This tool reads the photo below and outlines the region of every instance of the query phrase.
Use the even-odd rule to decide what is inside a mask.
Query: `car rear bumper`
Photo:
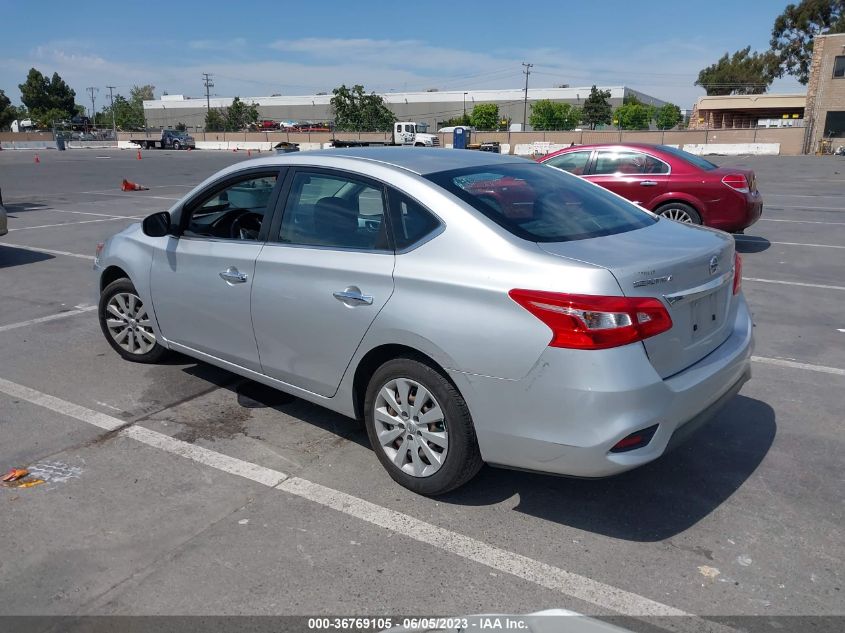
[[[752,323],[745,301],[741,299],[731,335],[722,345],[694,365],[667,379],[661,379],[651,365],[641,343],[608,350],[588,351],[548,348],[528,375],[519,380],[505,380],[454,371],[450,373],[467,401],[474,421],[482,456],[489,464],[580,477],[602,477],[617,474],[657,459],[693,430],[712,418],[749,378],[753,344]],[[623,437],[657,424],[657,430],[648,444],[630,451],[611,453],[610,449]]]

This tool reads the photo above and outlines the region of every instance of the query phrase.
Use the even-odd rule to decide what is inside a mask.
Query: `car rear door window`
[[[569,172],[575,175],[582,175],[584,174],[591,155],[591,151],[576,151],[555,156],[545,161],[544,164]]]
[[[595,165],[592,173],[596,175],[621,174],[664,174],[669,173],[669,165],[653,156],[639,152],[623,150],[598,150]]]
[[[316,172],[298,171],[293,177],[278,238],[279,242],[298,245],[369,250],[389,250],[388,232],[385,220],[384,188],[371,183],[351,177]]]

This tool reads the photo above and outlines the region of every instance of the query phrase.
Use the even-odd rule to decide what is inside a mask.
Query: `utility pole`
[[[463,92],[463,115],[462,124],[466,122],[466,98],[467,92]]]
[[[208,73],[203,73],[203,79],[206,91],[207,103],[207,108],[210,112],[210,88],[214,87],[214,83],[211,80],[212,75]]]
[[[92,123],[95,122],[95,113],[96,115],[95,106],[95,95],[97,91],[98,93],[98,88],[94,87],[87,87],[86,90],[90,95],[92,103],[91,116]]]
[[[116,131],[116,123],[114,107],[113,90],[117,87],[113,86],[106,86],[109,90],[109,94],[111,107],[112,120],[114,140],[117,140]]]
[[[524,105],[523,122],[522,131],[526,131],[527,117],[527,97],[528,83],[530,72],[530,68],[533,67],[533,64],[523,62],[522,65],[524,68],[523,72],[526,77],[525,82],[524,101]]]

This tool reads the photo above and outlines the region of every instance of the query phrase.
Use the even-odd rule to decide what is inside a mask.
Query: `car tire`
[[[383,466],[394,481],[416,493],[429,496],[440,495],[459,487],[474,477],[483,465],[472,420],[467,404],[453,384],[429,364],[413,358],[396,358],[385,363],[375,371],[367,387],[364,405],[364,423],[373,449]],[[420,388],[426,392],[425,401],[416,410],[413,403],[420,394]],[[408,395],[406,403],[401,402],[403,390]],[[392,409],[390,402],[399,406],[399,410]]]
[[[687,204],[679,202],[669,202],[658,207],[655,211],[657,215],[680,222],[701,225],[702,221],[701,217],[697,211],[691,206]]]
[[[124,359],[140,363],[156,363],[163,359],[170,351],[156,340],[156,335],[151,325],[151,318],[131,281],[125,277],[112,282],[102,291],[98,306],[98,312],[101,329],[106,339],[114,350]]]
[[[173,144],[173,149],[178,151],[179,150],[181,149],[181,145],[179,141],[174,141]]]

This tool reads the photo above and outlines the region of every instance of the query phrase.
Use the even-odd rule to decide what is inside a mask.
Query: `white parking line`
[[[776,284],[809,287],[822,289],[839,290],[845,291],[845,286],[841,286],[800,282],[781,280],[777,280],[749,277],[743,277],[743,282],[749,281],[754,282]]]
[[[725,632],[734,630],[716,623],[700,619],[676,608],[495,546],[319,484],[194,445],[137,425],[131,425],[121,430],[120,434],[150,446],[300,497],[458,556],[601,608],[636,617],[665,616],[689,616],[666,626],[675,630]],[[127,422],[108,415],[77,405],[10,381],[0,378],[0,392],[110,431],[120,428]]]
[[[9,232],[47,228],[61,227],[82,224],[95,223],[118,220],[135,220],[142,219],[138,216],[127,216],[121,217],[115,216],[113,217],[101,218],[93,220],[78,221],[74,222],[58,223],[34,226],[13,228],[8,229]]]
[[[92,255],[86,255],[57,250],[12,243],[4,241],[0,241],[0,247],[4,246],[48,254],[65,256],[94,261],[95,257]]]
[[[793,223],[806,223],[811,224],[834,225],[845,225],[845,222],[829,222],[821,221],[799,220],[786,219],[764,218],[759,218],[757,222],[770,222]]]
[[[810,247],[824,248],[841,249],[845,249],[845,246],[808,243],[796,243],[790,242],[770,241],[763,238],[759,238],[747,236],[736,235],[734,239],[738,242],[751,244],[756,243],[765,243],[767,242],[771,244],[795,246]]]
[[[805,370],[836,375],[845,376],[845,369],[798,362],[786,359],[752,356],[752,361],[760,363],[789,368]]]
[[[125,192],[116,192],[112,193],[100,192],[84,192],[92,195],[109,196],[124,197],[128,197]],[[182,199],[179,197],[169,197],[163,196],[145,195],[141,195],[140,198],[147,199],[158,199],[176,201]]]
[[[74,316],[95,310],[97,306],[79,306],[74,309],[59,313],[31,319],[24,321],[0,326],[0,332],[3,332],[24,327]]]
[[[845,208],[841,207],[816,206],[800,205],[789,205],[777,204],[772,208],[768,210],[772,211],[776,211],[786,209],[816,210],[835,211],[845,211]]]

